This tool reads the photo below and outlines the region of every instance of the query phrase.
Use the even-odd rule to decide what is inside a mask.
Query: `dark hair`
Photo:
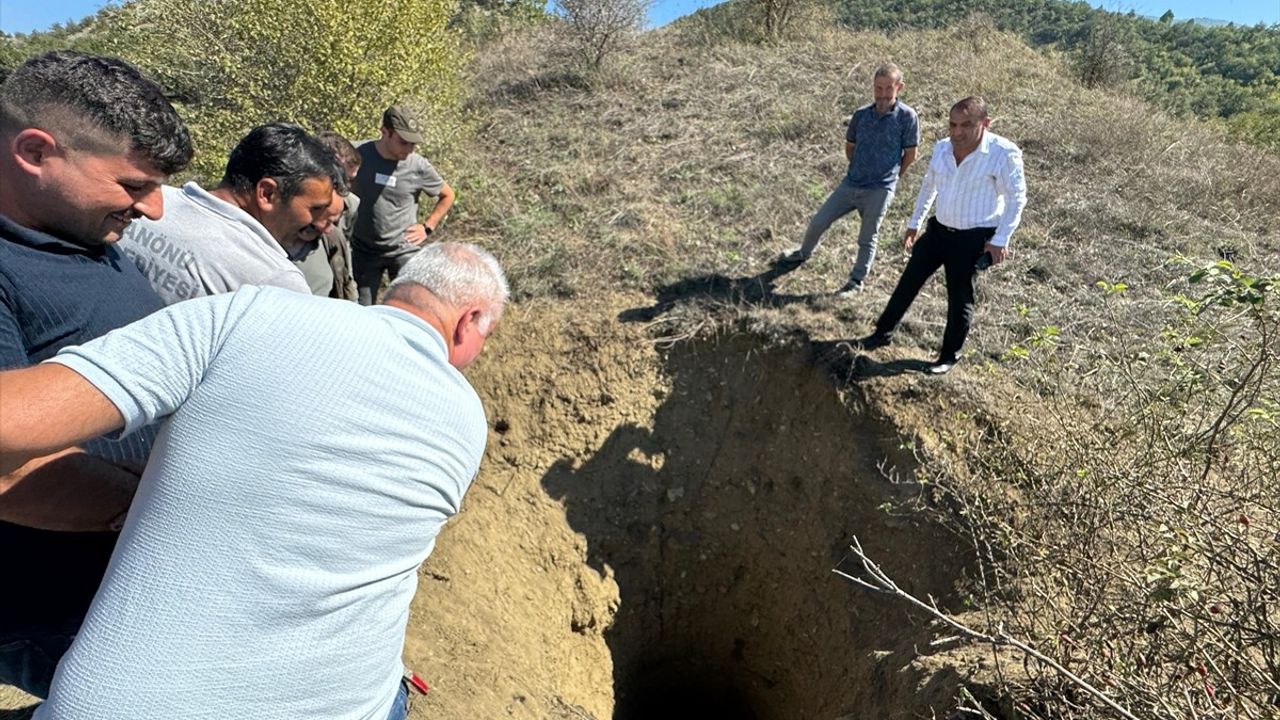
[[[361,159],[355,148],[347,138],[334,131],[323,131],[316,134],[316,138],[333,152],[346,172],[353,173],[361,164]]]
[[[951,110],[961,112],[967,115],[973,115],[976,120],[982,120],[989,116],[986,101],[980,96],[968,96],[958,101],[952,106]]]
[[[336,190],[343,193],[347,185],[336,154],[316,138],[297,125],[277,122],[254,127],[237,145],[230,154],[221,184],[239,193],[250,193],[261,179],[271,177],[279,183],[283,201],[295,197],[305,179],[318,178],[331,180]]]
[[[27,128],[39,128],[55,136],[58,141],[72,148],[96,152],[120,152],[119,141],[128,140],[129,149],[142,156],[159,171],[169,175],[181,171],[192,160],[193,148],[189,132],[159,86],[122,60],[66,50],[57,50],[30,58],[8,75],[0,87],[0,134],[10,136]]]

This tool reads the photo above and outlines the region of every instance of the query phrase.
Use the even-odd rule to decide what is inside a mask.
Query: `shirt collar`
[[[980,152],[988,155],[990,146],[992,142],[992,136],[988,128],[983,130],[983,134],[977,149]]]
[[[898,112],[901,101],[895,98],[894,104],[882,115],[878,112],[875,101],[870,104],[871,109],[874,117],[881,118],[890,116],[895,114]]]
[[[424,336],[428,339],[424,342],[413,343],[425,352],[440,357],[447,363],[448,357],[448,346],[444,338],[437,329],[425,320],[407,311],[397,307],[379,304],[369,308],[374,312],[404,324],[413,329],[408,333],[402,335],[409,341],[416,337],[420,340]]]
[[[38,251],[61,255],[81,255],[93,258],[100,258],[108,253],[106,244],[87,246],[75,243],[44,232],[20,225],[4,215],[0,214],[0,236],[9,241]]]

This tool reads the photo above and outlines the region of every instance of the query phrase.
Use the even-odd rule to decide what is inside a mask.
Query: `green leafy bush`
[[[447,133],[460,96],[459,73],[465,61],[457,31],[448,27],[457,0],[353,0],[342,4],[309,0],[287,3],[263,0],[139,0],[110,14],[107,50],[139,64],[171,91],[193,131],[198,151],[193,170],[207,180],[220,177],[227,152],[250,126],[276,120],[296,122],[311,129],[331,129],[355,139],[375,137],[383,109],[396,101],[416,105],[430,121],[426,132],[436,140]]]

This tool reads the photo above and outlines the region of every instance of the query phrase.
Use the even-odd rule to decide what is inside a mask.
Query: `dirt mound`
[[[722,718],[772,720],[786,718],[907,717],[945,708],[954,690],[954,676],[928,675],[915,661],[932,634],[898,605],[855,589],[832,574],[854,532],[906,589],[948,602],[964,564],[950,535],[882,508],[908,486],[890,483],[884,472],[912,470],[892,428],[840,396],[809,345],[770,349],[752,335],[727,335],[656,351],[640,327],[615,322],[618,306],[588,310],[548,301],[514,308],[472,377],[486,403],[493,432],[486,463],[461,515],[444,533],[422,576],[406,656],[435,686],[414,717]]]

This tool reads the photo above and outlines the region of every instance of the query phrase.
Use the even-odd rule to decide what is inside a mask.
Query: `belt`
[[[970,228],[957,228],[946,225],[937,220],[936,216],[930,218],[930,222],[934,223],[936,227],[951,233],[963,233],[986,232],[994,233],[998,228],[994,227],[979,226]]]

